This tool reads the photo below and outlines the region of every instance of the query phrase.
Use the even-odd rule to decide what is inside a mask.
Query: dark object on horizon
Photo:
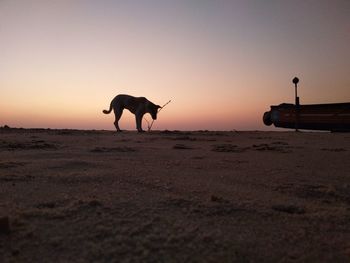
[[[270,112],[265,112],[263,116],[263,121],[265,125],[269,126],[273,124],[276,127],[295,129],[296,132],[300,129],[317,130],[340,131],[350,131],[350,103],[315,104],[305,105],[300,105],[300,101],[297,92],[297,86],[300,78],[294,77],[292,81],[295,88],[295,104],[283,103],[277,106],[270,106],[271,108]]]
[[[345,131],[350,132],[350,102],[348,103],[315,104],[303,105],[297,105],[285,103],[275,106],[271,106],[271,110],[263,114],[263,123],[268,126],[274,124],[275,127],[288,128],[294,129],[293,128],[313,130],[322,130],[343,132]]]

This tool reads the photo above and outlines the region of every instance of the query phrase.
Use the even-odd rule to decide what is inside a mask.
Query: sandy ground
[[[0,129],[0,262],[350,262],[350,134],[341,133],[247,132],[154,132],[141,134],[129,132],[54,130]]]

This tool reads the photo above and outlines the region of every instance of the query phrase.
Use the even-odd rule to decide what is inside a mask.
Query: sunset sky
[[[291,79],[296,76],[300,78],[299,95],[302,104],[317,103],[350,102],[350,1],[324,0],[197,0],[141,0],[137,1],[39,0],[0,0],[0,126],[21,127],[96,129],[113,129],[114,116],[102,114],[102,110],[107,108],[116,94],[127,94],[146,97],[153,102],[160,105],[173,100],[160,114],[152,129],[187,130],[254,130],[275,129],[263,125],[262,115],[270,106],[285,102],[294,103],[294,89]],[[134,116],[125,111],[120,123],[122,129],[135,129]]]

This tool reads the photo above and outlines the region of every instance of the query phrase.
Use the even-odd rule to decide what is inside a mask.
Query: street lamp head
[[[294,77],[292,81],[295,85],[298,84],[299,80],[296,76],[295,79]]]

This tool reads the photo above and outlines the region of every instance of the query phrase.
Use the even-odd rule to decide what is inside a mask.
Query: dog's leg
[[[121,132],[121,129],[119,127],[118,122],[122,115],[123,110],[118,109],[120,110],[118,110],[114,109],[115,118],[115,122],[114,123],[115,127],[118,132]]]
[[[135,114],[136,120],[136,127],[139,133],[140,132],[144,132],[142,129],[142,121],[143,115],[141,114]]]

